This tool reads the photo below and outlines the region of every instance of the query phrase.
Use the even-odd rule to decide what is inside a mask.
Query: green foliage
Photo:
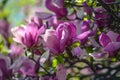
[[[81,46],[80,45],[80,41],[76,41],[78,42],[74,42],[72,45],[73,48]]]
[[[58,65],[63,63],[63,58],[60,54],[59,56],[55,57],[52,62],[52,66],[55,67]]]
[[[4,46],[4,40],[1,34],[0,37],[0,52]]]

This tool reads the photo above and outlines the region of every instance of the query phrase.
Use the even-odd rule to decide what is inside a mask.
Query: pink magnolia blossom
[[[5,56],[0,53],[0,80],[5,80],[10,78],[12,73],[12,69],[9,69],[11,62],[10,63],[10,58]]]
[[[106,10],[103,8],[100,7],[95,10],[96,12],[95,17],[97,26],[100,27],[108,27],[110,22],[110,16],[107,12],[106,14]]]
[[[19,43],[24,45],[29,48],[37,45],[40,39],[39,37],[43,32],[44,34],[45,28],[43,25],[40,29],[35,23],[30,23],[26,26],[24,26],[16,27],[12,29],[11,30],[14,37],[13,40]]]
[[[68,22],[66,22],[59,24],[59,25],[56,30],[59,34],[60,33],[64,31],[66,28],[67,33],[68,31],[68,35],[67,38],[68,36],[67,40],[66,45],[69,45],[73,42],[77,35],[76,32],[76,27],[72,22],[66,23]],[[60,36],[61,36],[61,35],[60,34]]]
[[[48,9],[54,12],[57,16],[59,18],[63,17],[67,15],[67,9],[65,7],[64,1],[66,0],[53,0],[55,1],[51,0],[46,0],[45,4]]]
[[[57,55],[63,52],[64,50],[66,41],[68,36],[68,31],[67,33],[66,29],[62,32],[59,33],[54,30],[50,29],[52,30],[46,30],[46,32],[44,36],[44,40],[47,47],[49,48],[52,53],[52,54]]]
[[[103,33],[100,35],[99,40],[100,44],[103,46],[105,51],[109,52],[110,57],[111,56],[114,56],[116,54],[116,50],[117,52],[120,48],[120,35],[116,33],[112,32],[114,31],[110,31],[108,32],[106,33],[108,34]]]
[[[81,44],[85,44],[88,39],[88,37],[90,37],[96,35],[97,31],[97,27],[95,26],[92,31],[90,28],[91,21],[87,20],[85,21],[83,21],[81,27],[81,34],[80,32],[77,36],[77,39],[80,40]]]
[[[31,76],[35,76],[36,75],[35,68],[35,63],[31,60],[26,58],[23,62],[21,68],[20,66],[19,72],[25,77],[27,75]]]
[[[46,32],[44,36],[44,40],[46,44],[46,46],[53,52],[51,53],[57,54],[62,53],[67,45],[70,45],[73,41],[76,36],[76,28],[74,24],[72,23],[63,23],[59,25],[56,30],[46,30]]]
[[[21,55],[22,55],[23,51],[23,49],[19,46],[15,44],[12,44],[10,47],[11,51],[10,56],[12,57],[16,57],[17,55],[17,57]]]

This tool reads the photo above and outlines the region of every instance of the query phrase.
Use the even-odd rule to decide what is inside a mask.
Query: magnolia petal
[[[46,28],[44,24],[43,27],[42,25],[40,29],[39,27],[38,33],[39,35],[45,33]]]
[[[82,33],[87,31],[90,30],[90,21],[83,21],[81,28]]]
[[[12,28],[11,31],[14,37],[13,40],[19,43],[22,43],[21,40],[25,33],[24,31],[25,31],[24,27],[14,27],[16,28]]]
[[[56,6],[60,8],[64,8],[64,4],[65,2],[64,1],[66,0],[53,0],[53,1],[56,5]]]
[[[120,50],[120,42],[110,42],[104,49],[105,51],[110,52],[114,52],[118,50],[119,48]]]
[[[63,7],[61,8],[55,5],[55,2],[54,4],[52,0],[46,0],[45,4],[47,8],[55,13],[56,13],[57,17],[59,18],[67,15],[67,9]]]
[[[111,42],[110,37],[109,39],[109,35],[108,37],[105,33],[102,33],[99,38],[99,40],[100,44],[104,47],[109,43]]]
[[[107,53],[103,53],[105,52],[101,53],[94,53],[90,55],[96,60],[103,60],[107,58],[108,58],[109,54]]]
[[[77,48],[72,49],[72,51],[71,51],[73,55],[73,56],[77,56],[79,58],[81,56],[82,50],[80,47],[75,47]]]
[[[58,36],[56,31],[54,30],[46,30],[46,32],[44,36],[44,40],[46,44],[46,45],[50,50],[53,54],[58,54],[60,51],[60,41],[58,40]]]
[[[31,23],[33,23],[31,22],[36,23],[40,28],[43,24],[43,23],[42,19],[39,18],[35,16],[34,16],[30,19],[32,20],[28,22]]]
[[[35,70],[35,63],[31,60],[27,58],[25,58],[27,59],[23,61],[22,65],[19,70],[22,74],[24,78],[26,75],[32,76],[35,76],[36,75]]]
[[[25,60],[27,59],[21,56],[10,66],[9,70],[10,69],[14,69],[14,71],[16,71],[20,68],[24,61]]]
[[[112,41],[115,42],[116,42],[117,36],[118,38],[118,34],[112,31],[108,31],[110,32],[107,32],[107,34]]]
[[[87,39],[91,33],[90,29],[89,31],[87,31],[83,33],[81,33],[81,34],[77,36],[77,40],[78,38],[80,40],[82,44],[86,42]]]

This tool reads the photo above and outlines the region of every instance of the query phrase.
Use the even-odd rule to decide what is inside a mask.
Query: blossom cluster
[[[114,14],[110,13],[112,9],[110,5],[117,2],[114,0],[93,0],[92,2],[85,0],[76,2],[73,0],[45,0],[45,6],[49,12],[36,11],[35,14],[26,24],[11,28],[9,33],[9,23],[5,20],[0,20],[0,34],[2,34],[6,41],[6,46],[8,46],[9,50],[8,54],[4,55],[2,51],[0,53],[0,80],[19,80],[17,79],[24,80],[68,80],[73,77],[74,80],[82,80],[87,77],[91,80],[103,80],[119,78],[120,55],[119,50],[120,52],[120,33],[118,29],[116,32],[116,27],[115,22],[120,21],[114,18]],[[13,40],[10,44],[8,39],[9,35],[13,37]],[[115,16],[119,17],[119,14],[115,14]],[[106,9],[106,4],[107,6],[108,9]],[[77,75],[77,79],[74,79],[76,77]],[[12,33],[12,35],[9,34]]]

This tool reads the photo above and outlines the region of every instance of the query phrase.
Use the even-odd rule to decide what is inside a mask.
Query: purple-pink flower
[[[13,57],[17,57],[21,55],[22,55],[23,51],[23,49],[19,46],[15,44],[12,44],[10,47],[11,51],[10,55],[13,59]]]
[[[53,0],[55,1],[51,0],[46,0],[45,4],[47,8],[55,13],[58,18],[59,18],[63,17],[67,15],[67,8],[66,10],[64,0]]]
[[[29,48],[37,45],[40,39],[40,36],[43,32],[44,34],[45,28],[43,25],[40,29],[35,23],[30,23],[26,26],[22,26],[14,28],[11,30],[14,37],[13,40],[19,43],[24,45]]]
[[[103,46],[105,51],[109,52],[109,55],[112,56],[116,55],[117,52],[120,48],[120,35],[112,31],[108,31],[110,32],[107,32],[107,34],[103,33],[100,35],[99,40],[100,44]]]
[[[108,27],[110,22],[110,16],[108,13],[107,14],[105,9],[100,7],[101,8],[98,8],[94,11],[96,11],[95,18],[97,20],[95,20],[98,27]]]
[[[67,33],[66,28],[63,32],[59,32],[59,34],[57,31],[50,29],[51,30],[46,30],[46,32],[44,36],[44,40],[46,45],[50,50],[52,53],[52,54],[57,55],[63,52],[64,50],[66,41],[68,36],[68,31]]]
[[[73,42],[77,35],[76,32],[76,27],[72,22],[66,23],[68,22],[66,22],[59,24],[59,25],[56,30],[59,34],[60,33],[64,32],[65,28],[68,33],[68,35],[67,37],[66,35],[67,39],[66,45],[69,45]],[[60,34],[60,36],[61,36],[61,35]]]
[[[78,36],[77,34],[77,39],[80,40],[81,44],[87,43],[85,42],[89,39],[87,38],[95,35],[96,35],[97,31],[97,27],[95,26],[92,31],[90,28],[91,21],[87,20],[85,21],[83,21],[81,27],[80,25],[81,29],[81,34],[80,32]]]
[[[25,77],[27,75],[31,76],[35,76],[36,75],[35,68],[35,63],[31,60],[26,58],[23,62],[21,68],[20,66],[19,72]]]
[[[56,30],[51,30],[53,29],[47,30],[46,31],[46,32],[44,36],[44,40],[46,44],[47,47],[51,50],[53,54],[58,54],[63,52],[66,46],[71,44],[76,36],[76,28],[74,24],[73,23],[69,23],[65,22],[65,23],[60,24],[57,28]]]
[[[11,62],[10,63],[10,58],[5,56],[0,53],[0,80],[3,80],[10,79],[12,73],[12,69],[9,69]]]
[[[84,57],[84,56],[88,56],[88,55],[85,49],[81,49],[80,47],[76,47],[71,50],[73,51],[71,51],[73,56],[76,56],[80,59]]]

